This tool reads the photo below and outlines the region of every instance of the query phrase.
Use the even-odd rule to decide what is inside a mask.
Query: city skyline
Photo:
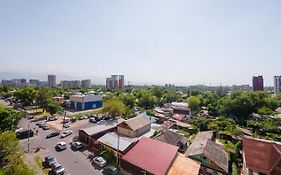
[[[109,3],[103,1],[79,2],[68,1],[56,2],[39,2],[34,1],[22,2],[5,1],[0,3],[0,21],[4,27],[0,28],[0,43],[2,50],[0,54],[0,79],[15,78],[41,78],[48,74],[57,74],[58,80],[69,79],[90,79],[97,84],[104,84],[105,77],[115,73],[126,75],[125,86],[129,81],[133,84],[153,84],[162,85],[168,83],[179,85],[192,85],[196,84],[215,85],[251,84],[252,75],[264,75],[264,86],[273,86],[273,76],[280,75],[281,55],[281,29],[281,13],[279,9],[281,2],[277,1],[266,2],[262,1],[235,2],[231,1],[226,2],[190,1],[121,1]]]

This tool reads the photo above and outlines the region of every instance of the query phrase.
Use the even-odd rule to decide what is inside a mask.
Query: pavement
[[[34,137],[30,138],[30,143],[29,147],[32,152],[26,153],[30,156],[37,156],[39,151],[41,152],[40,156],[41,156],[43,161],[45,156],[49,154],[52,155],[64,166],[66,175],[89,175],[93,174],[94,175],[98,175],[102,174],[102,170],[95,168],[91,163],[87,157],[91,153],[87,150],[81,151],[74,151],[70,148],[70,144],[75,136],[78,136],[78,130],[81,128],[88,127],[92,124],[89,123],[75,128],[72,128],[73,134],[65,138],[61,139],[60,136],[52,137],[54,138],[45,139],[46,135],[52,132],[51,130],[44,130],[35,125],[34,121],[30,123],[28,119],[25,118],[19,121],[19,126],[27,130],[29,124],[29,129],[38,129],[38,135],[34,135]],[[59,141],[63,141],[67,143],[67,149],[59,152],[54,148]],[[20,145],[23,150],[27,151],[28,147],[28,139],[23,139],[25,140],[20,140]],[[37,147],[42,148],[37,152],[35,151]]]

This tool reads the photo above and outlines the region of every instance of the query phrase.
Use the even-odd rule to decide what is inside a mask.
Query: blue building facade
[[[78,110],[86,110],[99,108],[103,106],[102,97],[101,95],[74,95],[70,97],[70,104],[71,108]]]

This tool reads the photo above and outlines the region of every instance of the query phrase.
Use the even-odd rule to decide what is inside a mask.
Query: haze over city
[[[0,1],[0,20],[1,24],[0,31],[0,79],[11,78],[35,78],[46,79],[46,74],[56,74],[58,80],[76,78],[90,78],[95,83],[104,83],[105,77],[114,74],[122,74],[126,75],[126,80],[134,84],[159,84],[172,83],[178,85],[186,85],[199,84],[214,85],[251,84],[252,75],[264,75],[265,86],[273,86],[273,75],[280,75],[281,55],[281,17],[281,1],[152,1],[145,1],[55,1]]]

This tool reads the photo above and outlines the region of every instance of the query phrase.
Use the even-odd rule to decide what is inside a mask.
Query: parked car
[[[57,120],[57,117],[55,116],[50,116],[46,119],[49,121],[53,121]]]
[[[67,123],[63,123],[63,127],[65,128],[69,128],[70,127],[70,123],[69,122]]]
[[[45,161],[44,161],[46,166],[51,167],[51,165],[57,162],[57,160],[55,159],[56,158],[50,155],[49,155],[45,157]]]
[[[107,164],[106,160],[102,157],[98,156],[94,158],[93,157],[92,163],[93,163],[102,168],[103,167]]]
[[[53,137],[58,136],[60,133],[56,131],[54,131],[52,132],[46,136],[46,139]]]
[[[104,120],[108,120],[112,118],[110,116],[106,116],[105,115]]]
[[[64,138],[72,134],[72,131],[70,130],[66,130],[68,131],[65,131],[62,133],[61,138]]]
[[[43,121],[37,121],[35,124],[40,127],[40,126],[45,124],[45,122]]]
[[[67,147],[66,143],[64,142],[58,142],[56,146],[59,150],[65,150]]]
[[[28,138],[33,137],[34,133],[31,129],[27,130],[21,128],[16,130],[16,134],[17,138],[21,139],[25,139]]]
[[[73,119],[72,117],[70,121],[72,122],[76,122],[77,120],[77,118],[73,117]]]
[[[63,175],[64,173],[64,167],[62,166],[63,165],[57,162],[53,164],[52,165],[52,170],[55,175]]]
[[[78,150],[82,148],[83,146],[83,144],[81,142],[77,141],[71,143],[71,146],[74,150]]]
[[[104,168],[102,173],[108,175],[116,175],[120,172],[119,171],[115,166],[110,165]]]
[[[45,124],[45,125],[42,126],[43,131],[44,130],[48,130],[49,128],[49,126]]]
[[[97,123],[97,122],[94,118],[90,118],[89,121],[91,123]]]
[[[33,116],[32,115],[28,115],[27,118],[28,119],[33,119]]]
[[[96,123],[101,124],[105,122],[105,120],[101,119],[103,120],[101,120]]]

